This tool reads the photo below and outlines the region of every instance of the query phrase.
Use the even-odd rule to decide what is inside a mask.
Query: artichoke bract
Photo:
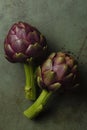
[[[73,88],[74,87],[78,86],[77,77],[78,77],[77,64],[76,60],[70,55],[67,53],[59,52],[57,53],[52,53],[48,58],[42,65],[38,67],[37,72],[37,82],[39,87],[42,88],[42,91],[40,95],[33,105],[31,107],[24,111],[24,115],[31,119],[37,116],[44,108],[49,98],[52,93],[60,88],[65,89]]]
[[[44,57],[46,53],[47,47],[46,40],[44,36],[34,27],[26,23],[22,22],[17,22],[19,23],[15,23],[11,28],[8,33],[4,43],[5,56],[7,60],[14,63],[17,62],[24,62],[24,66],[26,78],[26,84],[25,89],[26,97],[30,99],[35,99],[35,93],[37,92],[35,92],[33,71],[33,64],[34,60],[38,60],[37,61]]]

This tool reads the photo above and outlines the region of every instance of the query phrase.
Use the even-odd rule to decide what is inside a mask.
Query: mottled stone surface
[[[0,130],[86,130],[87,128],[87,88],[86,90],[87,84],[87,80],[86,82],[87,76],[87,0],[0,0]],[[52,51],[60,51],[58,50],[68,51],[76,56],[79,62],[81,78],[81,82],[82,82],[81,86],[80,91],[76,90],[70,93],[60,94],[55,97],[54,95],[54,99],[51,104],[49,110],[46,112],[36,120],[32,121],[24,117],[22,113],[24,109],[28,107],[32,102],[24,100],[24,88],[25,80],[23,66],[22,64],[12,64],[7,61],[4,57],[4,53],[3,46],[4,39],[10,27],[13,23],[18,21],[23,21],[28,22],[34,26],[35,26],[46,36],[49,46]]]

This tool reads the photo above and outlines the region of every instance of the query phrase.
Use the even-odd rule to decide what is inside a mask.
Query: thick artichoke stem
[[[49,98],[53,92],[52,91],[48,92],[47,90],[42,90],[41,94],[40,95],[36,101],[35,101],[33,105],[28,108],[28,109],[24,111],[24,115],[29,118],[32,119],[36,117],[38,115],[39,115],[40,112],[44,110],[44,106],[45,107],[47,102]]]
[[[33,66],[30,62],[29,64],[25,63],[24,66],[25,73],[26,79],[25,92],[25,96],[27,99],[34,100],[36,99],[36,90],[34,78]]]

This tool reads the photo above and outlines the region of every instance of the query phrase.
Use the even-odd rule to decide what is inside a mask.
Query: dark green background
[[[86,90],[87,84],[87,80],[86,82],[87,76],[87,0],[0,0],[0,130],[86,130],[87,128],[87,88]],[[24,89],[25,79],[24,72],[22,64],[12,64],[7,61],[4,57],[4,53],[3,46],[4,39],[10,27],[13,23],[18,21],[23,21],[28,22],[36,27],[46,36],[50,49],[54,51],[60,51],[58,50],[68,51],[74,55],[78,59],[79,63],[79,67],[81,76],[81,80],[82,84],[80,86],[80,91],[76,90],[72,92],[63,94],[59,94],[58,96],[54,97],[54,101],[53,99],[51,104],[49,110],[46,112],[35,121],[32,121],[24,117],[22,113],[24,109],[28,107],[32,102],[24,100]]]

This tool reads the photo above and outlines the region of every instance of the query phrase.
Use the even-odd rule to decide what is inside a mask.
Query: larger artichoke
[[[78,85],[77,81],[76,83],[77,75],[77,63],[73,57],[66,53],[59,52],[57,53],[52,53],[44,63],[43,65],[38,67],[37,76],[37,81],[40,88],[41,86],[42,90],[42,91],[40,95],[36,101],[31,107],[24,111],[25,116],[27,116],[27,117],[32,119],[33,118],[39,114],[43,109],[45,104],[46,104],[48,99],[53,92],[54,91],[60,88],[68,89],[74,87]]]
[[[4,46],[5,50],[6,57],[9,61],[14,62],[22,62],[26,61],[30,58],[32,57],[33,58],[41,57],[44,53],[45,49],[46,51],[47,46],[45,37],[34,27],[26,23],[22,22],[17,22],[19,23],[15,23],[11,28],[8,33],[7,37],[6,37]]]
[[[34,59],[40,60],[41,56],[43,59],[44,54],[46,53],[47,47],[46,40],[44,36],[34,27],[26,23],[22,22],[17,22],[19,23],[15,23],[11,28],[8,33],[6,38],[4,44],[5,55],[8,61],[13,62],[22,62],[26,63],[24,65],[26,77],[26,83],[25,90],[27,99],[29,97],[31,99],[35,99],[35,91],[33,75],[33,70],[32,65],[33,67],[32,61],[36,60]],[[27,64],[28,63],[30,64]]]

